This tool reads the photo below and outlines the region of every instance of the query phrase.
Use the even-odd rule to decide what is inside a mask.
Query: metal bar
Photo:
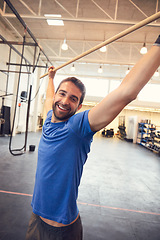
[[[134,25],[138,23],[137,21],[132,21],[118,20],[102,19],[94,19],[78,18],[64,18],[62,17],[61,19],[62,21],[75,22],[89,23],[106,24],[117,24],[130,25]],[[46,17],[43,16],[39,16],[25,15],[22,14],[21,17],[23,17],[23,19],[30,19],[45,20],[46,22]],[[16,17],[12,14],[7,14],[9,13],[2,15],[4,17],[9,18],[13,18]],[[160,24],[158,23],[150,23],[149,26],[156,27],[160,27]],[[55,20],[59,20],[59,18],[53,17],[47,17],[49,19]]]
[[[117,40],[142,27],[159,18],[160,18],[160,12],[157,13],[143,20],[137,24],[123,31],[116,35],[101,43],[92,48],[81,54],[72,59],[58,67],[53,70],[56,71],[59,69],[63,68],[63,67],[68,65],[85,56],[86,56],[91,53],[101,48],[102,47],[107,45],[111,43],[116,41]],[[48,75],[48,73],[45,74],[40,77],[41,78],[42,78]]]
[[[9,79],[9,75],[8,73],[7,78],[6,88],[6,92],[7,94],[8,86]],[[9,57],[9,63],[11,60],[11,50],[12,50],[10,46]],[[8,64],[8,72],[10,68],[10,67]]]
[[[61,4],[56,0],[54,1],[65,11],[72,17],[74,18],[74,16]]]
[[[41,50],[43,54],[51,65],[52,65],[51,61],[50,61],[45,53],[42,48],[37,41],[35,37],[26,24],[17,11],[9,0],[4,0],[10,8],[12,11],[16,16],[19,21],[26,30],[31,37]]]
[[[19,1],[30,11],[33,15],[37,15],[24,1],[20,0]]]
[[[33,72],[32,70],[33,74],[39,61],[40,56],[41,52],[41,50],[38,55],[36,63],[33,68]]]
[[[77,0],[76,15],[76,19],[78,17],[79,5],[79,1],[81,0]]]
[[[131,0],[129,0],[141,13],[146,17],[148,17],[136,4]]]
[[[104,10],[104,9],[99,6],[94,0],[91,0],[102,12],[112,20],[114,19],[105,11]]]
[[[37,50],[35,45],[34,51],[33,64],[32,74],[33,72],[34,74],[35,68],[35,64],[36,54],[36,50]]]
[[[26,147],[27,143],[28,132],[29,118],[30,106],[31,100],[32,86],[31,84],[30,87],[29,96],[27,109],[26,124],[25,139],[24,147],[24,151],[26,151]]]
[[[0,70],[2,72],[7,72],[5,73],[9,72],[14,73],[19,73],[19,71],[15,71],[7,70]],[[27,74],[31,74],[31,72],[22,72],[20,73]]]
[[[3,9],[3,15],[5,13],[6,7],[6,2],[4,2]]]
[[[41,13],[42,0],[39,0],[39,3],[38,14],[40,17]]]
[[[114,21],[115,19],[116,21],[117,17],[118,5],[118,0],[116,0],[115,13]]]
[[[5,72],[0,70],[2,72],[8,76],[8,73]]]
[[[10,63],[6,63],[6,65],[20,66],[21,64],[21,66],[34,67],[34,65],[30,64],[24,64]],[[45,68],[45,66],[37,65],[36,66],[36,67],[43,68]]]
[[[155,10],[156,14],[158,11],[158,7],[159,3],[158,2],[160,1],[157,0],[156,5],[156,12]]]
[[[7,41],[6,39],[6,41],[2,40],[1,42],[0,40],[0,44],[6,44],[19,45],[23,45],[23,44],[23,42]],[[36,43],[32,43],[26,42],[24,45],[27,46],[37,46],[37,44]]]
[[[3,97],[13,95],[12,93],[8,94],[2,95],[0,97]]]
[[[4,41],[8,46],[11,46],[9,47],[13,50],[21,57],[22,55],[18,50],[9,43],[7,43],[7,41],[1,34],[0,36],[0,40],[1,38],[3,42]],[[23,59],[30,64],[30,63],[23,55]]]
[[[17,90],[16,97],[15,106],[13,118],[11,133],[9,144],[9,150],[11,154],[15,156],[22,155],[23,153],[24,152],[14,153],[16,151],[20,151],[24,149],[25,145],[20,149],[11,149],[12,140],[14,127],[16,115],[17,105],[18,99],[18,95],[20,83],[20,79],[21,73],[22,65],[24,50],[24,44],[22,47],[21,62],[20,66],[18,79]],[[24,34],[23,40],[25,43],[25,36]]]
[[[30,76],[31,75],[28,75],[27,88],[27,96],[28,94],[29,84]],[[26,67],[27,70],[30,71],[30,68],[32,67]]]

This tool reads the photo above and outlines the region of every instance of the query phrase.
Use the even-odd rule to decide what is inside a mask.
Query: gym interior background
[[[160,0],[72,0],[68,1],[62,0],[38,0],[34,1],[26,0],[0,0],[0,106],[1,110],[0,121],[0,210],[1,214],[0,227],[0,239],[4,240],[13,239],[24,239],[25,233],[31,213],[30,203],[33,190],[37,156],[38,143],[46,114],[44,109],[45,93],[48,81],[47,77],[41,79],[40,76],[46,73],[49,66],[53,65],[57,67],[100,43],[148,17],[154,14],[160,10]],[[78,201],[84,228],[84,240],[114,239],[155,240],[160,239],[159,225],[160,221],[160,178],[159,174],[160,166],[160,85],[159,68],[155,74],[133,102],[126,107],[112,123],[96,135],[84,171],[80,189]],[[63,79],[69,76],[74,76],[81,79],[86,86],[87,92],[82,110],[89,109],[94,106],[105,96],[119,85],[126,74],[141,57],[140,49],[145,46],[149,50],[160,32],[160,21],[159,19],[133,32],[97,51],[57,71],[55,79],[55,87]]]

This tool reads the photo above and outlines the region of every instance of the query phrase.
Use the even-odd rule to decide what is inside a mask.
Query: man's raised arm
[[[152,76],[160,64],[160,37],[156,40],[156,45],[151,48],[148,52],[148,53],[143,56],[124,79],[118,88],[106,96],[100,103],[90,110],[88,117],[89,119],[90,126],[92,130],[93,131],[97,131],[103,128],[109,124],[121,111],[124,107],[136,98],[141,89],[145,86]]]
[[[53,81],[55,74],[54,70],[53,72],[54,67],[52,65],[50,68],[49,66],[48,73],[49,71],[48,75],[49,79],[46,93],[45,108],[46,112],[47,112],[52,109],[52,105],[54,96],[55,94],[55,90]]]

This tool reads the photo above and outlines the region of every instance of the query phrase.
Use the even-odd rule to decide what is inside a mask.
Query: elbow
[[[126,93],[125,91],[124,97],[126,105],[127,105],[131,102],[135,100],[137,97],[138,93],[133,92],[131,91],[127,91]]]
[[[128,99],[129,99],[129,103],[133,101],[137,98],[137,94],[131,94]]]

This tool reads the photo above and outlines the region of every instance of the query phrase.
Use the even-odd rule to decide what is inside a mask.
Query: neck
[[[60,120],[55,117],[54,112],[52,115],[51,122],[54,123],[58,123],[67,121],[69,119]]]

